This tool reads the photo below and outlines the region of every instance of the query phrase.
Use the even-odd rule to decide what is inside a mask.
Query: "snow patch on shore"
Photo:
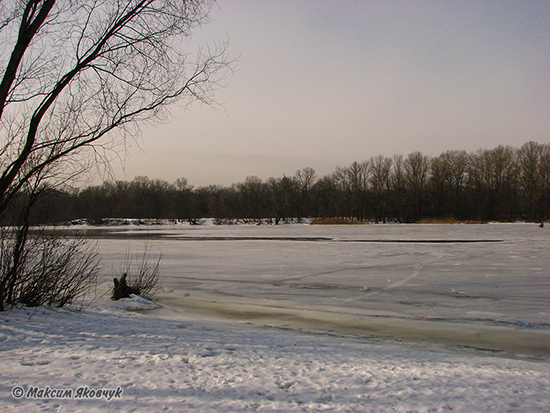
[[[355,338],[301,333],[291,331],[222,325],[197,319],[181,310],[164,306],[153,313],[127,311],[148,308],[142,297],[133,297],[115,304],[106,298],[96,300],[83,312],[42,307],[35,309],[16,309],[0,314],[0,348],[3,368],[0,374],[0,409],[16,412],[72,411],[115,411],[282,412],[323,411],[330,412],[355,412],[434,411],[483,412],[508,411],[537,412],[549,411],[550,385],[550,362],[499,357],[474,351],[457,351],[372,342]],[[16,385],[26,390],[30,387],[110,389],[122,387],[122,397],[110,401],[104,400],[14,398],[11,392]]]

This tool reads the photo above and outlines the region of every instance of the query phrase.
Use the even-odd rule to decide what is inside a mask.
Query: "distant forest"
[[[502,145],[492,149],[481,149],[472,153],[461,151],[447,151],[434,158],[418,152],[390,157],[378,156],[361,163],[355,162],[346,167],[337,167],[333,173],[320,177],[309,167],[297,171],[295,175],[262,180],[255,176],[249,176],[244,181],[227,187],[214,185],[194,188],[184,177],[173,183],[141,177],[128,181],[105,182],[101,185],[70,191],[51,190],[34,211],[32,223],[54,223],[82,218],[99,223],[105,218],[159,218],[191,221],[207,217],[216,218],[219,223],[247,220],[271,219],[275,224],[290,218],[338,217],[377,222],[418,222],[423,220],[490,221],[510,221],[519,220],[544,221],[550,218],[550,145],[528,142],[519,149]]]

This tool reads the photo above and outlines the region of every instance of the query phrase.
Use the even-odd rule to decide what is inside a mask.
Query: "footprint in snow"
[[[50,364],[50,361],[44,360],[40,360],[36,362],[29,361],[31,362],[26,362],[24,361],[20,363],[23,366],[34,366],[38,365],[39,366],[46,365]]]
[[[201,354],[201,357],[205,358],[209,357],[213,357],[217,355],[214,351],[206,351]]]
[[[291,381],[281,384],[279,384],[279,386],[280,388],[285,390],[289,388],[295,384],[295,382]]]

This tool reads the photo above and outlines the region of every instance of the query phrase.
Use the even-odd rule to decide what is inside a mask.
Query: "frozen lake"
[[[292,326],[308,317],[310,329],[337,330],[339,326],[349,333],[365,319],[381,322],[401,322],[401,328],[408,323],[424,321],[441,321],[480,326],[522,327],[522,322],[537,330],[550,331],[550,228],[540,228],[535,224],[423,225],[386,224],[382,225],[323,226],[293,224],[274,226],[212,226],[130,226],[88,230],[90,235],[99,236],[106,280],[110,279],[123,261],[127,250],[140,254],[147,242],[154,257],[162,252],[161,270],[168,293],[160,295],[161,300],[196,312],[257,323]]]
[[[340,226],[336,227],[299,225],[214,227],[166,226],[101,228],[81,227],[90,238],[98,238],[104,262],[104,296],[95,297],[84,312],[46,307],[5,311],[0,320],[0,348],[3,358],[0,410],[19,412],[69,411],[174,411],[227,412],[381,411],[536,412],[548,411],[550,381],[549,230],[533,224],[500,224],[471,226],[393,225]],[[168,291],[159,295],[162,306],[140,297],[111,302],[108,291],[128,249],[139,255],[148,241],[153,255],[163,252],[162,269]],[[83,387],[124,390],[120,400],[49,399],[18,397],[14,390]]]

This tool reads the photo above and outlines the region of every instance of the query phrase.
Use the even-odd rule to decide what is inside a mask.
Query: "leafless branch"
[[[161,118],[166,112],[167,106],[178,101],[185,105],[198,101],[208,104],[213,103],[213,92],[231,70],[232,63],[227,54],[227,42],[216,44],[211,48],[199,49],[194,60],[185,46],[194,47],[187,41],[194,28],[206,21],[213,1],[137,0],[132,1],[102,0],[89,1],[81,0],[26,0],[24,9],[16,7],[21,2],[15,1],[2,4],[0,11],[0,40],[13,44],[11,55],[0,75],[0,214],[25,184],[36,176],[52,176],[58,162],[74,163],[89,148],[97,155],[96,147],[107,147],[106,138],[114,138],[113,131],[126,129],[136,122]]]

